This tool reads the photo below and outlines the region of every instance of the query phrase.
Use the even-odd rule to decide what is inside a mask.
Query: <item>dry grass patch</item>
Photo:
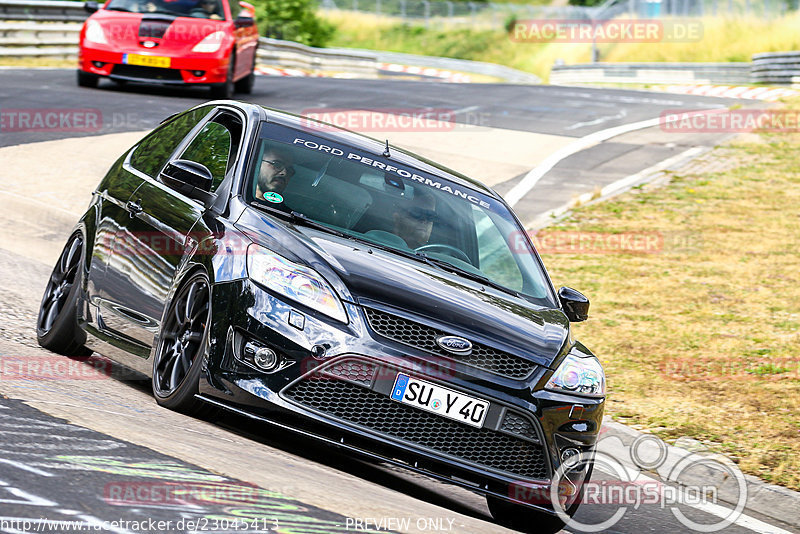
[[[668,185],[629,193],[612,201],[583,207],[553,230],[619,233],[624,232],[659,232],[663,237],[663,250],[649,254],[623,254],[545,255],[545,260],[556,285],[570,285],[586,292],[592,301],[591,320],[576,327],[577,335],[598,354],[606,367],[610,388],[607,412],[616,419],[653,432],[667,440],[687,436],[703,441],[709,448],[732,457],[746,473],[797,490],[800,486],[800,269],[800,135],[760,136],[713,150],[707,169],[722,162],[729,170],[707,173],[702,165],[693,164],[688,173],[676,173]]]

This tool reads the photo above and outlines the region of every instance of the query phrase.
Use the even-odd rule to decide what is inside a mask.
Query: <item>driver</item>
[[[281,193],[286,189],[288,182],[295,173],[292,157],[288,152],[279,149],[269,148],[263,154],[256,186],[255,198],[264,199],[264,193],[270,192]]]
[[[404,239],[410,248],[415,249],[428,243],[434,224],[437,218],[435,207],[435,198],[426,192],[415,194],[412,206],[398,206],[393,216],[393,233]]]
[[[219,13],[219,6],[217,0],[200,0],[198,3],[196,8],[191,11],[191,15],[195,17],[207,18],[215,20],[221,20],[222,18]]]

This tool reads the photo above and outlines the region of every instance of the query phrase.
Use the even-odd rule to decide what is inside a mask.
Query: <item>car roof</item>
[[[291,127],[297,129],[308,129],[309,121],[324,125],[324,137],[337,141],[380,155],[385,149],[386,142],[327,123],[269,107],[242,102],[235,102],[225,101],[225,103],[239,106],[244,111],[251,113],[257,110],[263,120]],[[390,149],[393,159],[431,174],[439,176],[463,187],[467,187],[502,201],[502,198],[489,187],[479,181],[436,163],[426,158],[390,144]],[[224,102],[214,102],[219,105]]]

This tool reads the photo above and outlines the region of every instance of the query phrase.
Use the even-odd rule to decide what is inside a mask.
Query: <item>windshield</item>
[[[164,14],[176,16],[221,20],[225,17],[221,0],[109,0],[106,10],[140,13]]]
[[[324,225],[346,235],[405,255],[416,254],[417,259],[476,280],[484,279],[494,285],[530,298],[545,306],[554,307],[549,282],[526,236],[505,205],[490,196],[400,162],[410,159],[399,152],[386,157],[319,137],[311,133],[264,122],[261,129],[259,145],[245,185],[245,198],[254,206],[266,209],[280,209],[301,222],[305,220]]]

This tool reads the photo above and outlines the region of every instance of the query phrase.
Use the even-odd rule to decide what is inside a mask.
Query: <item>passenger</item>
[[[197,7],[191,11],[191,16],[216,20],[221,20],[222,16],[220,14],[220,8],[218,0],[200,0]]]
[[[435,198],[427,193],[416,193],[411,207],[398,206],[394,214],[394,219],[393,233],[404,239],[410,248],[415,249],[428,243],[437,215],[435,209]]]
[[[286,188],[288,182],[295,173],[293,165],[293,161],[290,154],[278,149],[268,149],[263,155],[259,171],[255,196],[259,199],[263,199],[265,193],[269,192],[278,193],[282,193]]]

